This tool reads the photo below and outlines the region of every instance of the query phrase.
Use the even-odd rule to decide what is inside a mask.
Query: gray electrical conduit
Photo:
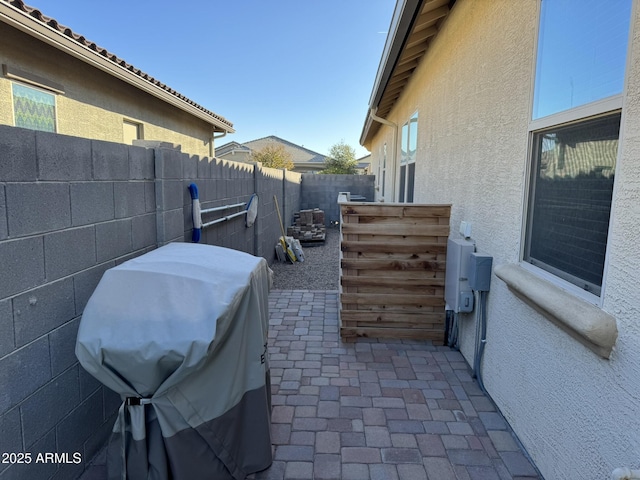
[[[488,394],[483,383],[481,372],[481,364],[486,342],[486,300],[487,292],[481,291],[477,292],[479,297],[478,306],[478,310],[476,326],[476,340],[473,370],[474,375],[478,382],[480,388],[487,396]]]
[[[482,359],[486,342],[487,320],[487,291],[474,292],[479,293],[478,312],[478,322],[476,325],[476,353],[474,356],[474,363],[473,372],[479,387],[484,394],[493,402],[491,395],[487,391],[484,386],[481,373],[481,367]],[[523,444],[516,435],[512,435],[512,437],[520,449],[536,471],[538,470]],[[629,476],[613,477],[613,480],[640,480],[640,471],[634,470],[624,469],[624,471],[637,472],[638,476]]]

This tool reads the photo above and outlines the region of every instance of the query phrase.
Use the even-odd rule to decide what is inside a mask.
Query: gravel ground
[[[317,246],[303,246],[305,262],[288,263],[280,262],[276,259],[270,267],[274,273],[274,279],[273,290],[337,290],[339,279],[339,229],[329,227],[326,231],[325,242]]]

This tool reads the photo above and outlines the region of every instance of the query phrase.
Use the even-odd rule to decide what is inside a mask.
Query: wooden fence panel
[[[378,204],[363,202],[341,202],[340,303],[340,331],[342,339],[351,340],[359,336],[387,338],[428,339],[437,344],[443,344],[445,332],[444,287],[447,239],[449,234],[450,205],[395,204]]]

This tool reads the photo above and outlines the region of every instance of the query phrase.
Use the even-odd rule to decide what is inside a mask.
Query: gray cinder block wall
[[[202,242],[239,249],[273,260],[275,244],[280,233],[273,203],[273,194],[290,213],[299,209],[301,175],[252,165],[189,156],[174,149],[130,146],[0,126],[0,433],[0,452],[32,454],[32,464],[0,463],[0,479],[77,479],[103,445],[112,429],[120,398],[84,371],[75,358],[75,341],[82,311],[105,270],[171,241],[190,241],[192,232],[191,200],[187,187],[192,181],[198,185],[203,208],[247,201],[255,191],[260,195],[258,220],[253,228],[246,228],[243,216],[204,229]],[[80,454],[80,463],[34,463],[37,453]]]
[[[257,226],[257,233],[260,239],[258,254],[264,257],[271,263],[275,256],[275,245],[281,234],[281,230],[274,197],[276,197],[285,228],[288,209],[299,209],[299,203],[291,205],[291,201],[300,195],[300,174],[292,173],[279,169],[261,168],[257,174],[260,204]]]
[[[283,199],[284,207],[283,219],[285,230],[287,226],[292,224],[294,213],[299,211],[301,208],[302,186],[301,181],[302,180],[301,175],[293,172],[285,171],[285,182],[283,182]]]
[[[252,228],[246,228],[245,218],[241,216],[203,229],[201,242],[240,250],[258,256],[263,256],[270,264],[275,256],[275,244],[280,233],[277,223],[273,196],[277,195],[280,202],[285,187],[298,200],[300,196],[300,174],[289,175],[285,178],[286,171],[264,167],[260,164],[252,164],[233,162],[227,160],[190,157],[182,155],[183,173],[182,187],[183,201],[183,239],[187,242],[191,241],[193,229],[192,210],[192,201],[187,187],[193,182],[198,186],[201,208],[204,209],[249,202],[254,192],[258,197],[258,216]],[[204,222],[237,212],[247,207],[237,207],[217,213],[202,217]],[[294,208],[300,208],[298,202]]]
[[[103,444],[113,425],[114,414],[120,403],[119,396],[102,386],[79,366],[74,353],[76,335],[81,315],[88,299],[106,269],[156,246],[154,152],[146,149],[1,126],[0,131],[0,430],[0,452],[32,454],[31,464],[0,463],[0,478],[76,478]],[[37,453],[78,453],[81,459],[79,463],[36,463]]]
[[[374,202],[374,193],[375,175],[347,175],[333,174],[329,175],[319,174],[302,174],[302,184],[301,209],[308,209],[319,208],[325,212],[325,223],[327,227],[332,222],[339,222],[340,214],[337,199],[339,192],[349,192],[353,195],[358,195],[365,197],[366,201]]]
[[[121,399],[82,370],[75,357],[75,341],[82,311],[105,270],[172,241],[191,241],[193,226],[189,183],[198,184],[202,208],[246,202],[255,191],[259,196],[258,218],[253,228],[246,228],[243,216],[204,229],[201,242],[238,249],[274,261],[274,246],[281,233],[273,196],[277,197],[286,228],[296,211],[305,208],[321,208],[327,212],[327,222],[337,218],[337,192],[348,191],[373,199],[373,177],[336,175],[306,175],[254,165],[190,156],[156,141],[145,148],[0,126],[0,433],[0,453],[43,453],[80,454],[80,463],[32,463],[28,465],[0,463],[0,479],[76,479],[107,440]]]

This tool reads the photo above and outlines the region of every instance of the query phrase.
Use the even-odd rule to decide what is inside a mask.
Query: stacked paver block
[[[309,209],[294,213],[294,225],[287,228],[287,235],[299,240],[303,243],[308,242],[324,242],[326,237],[325,216],[324,211],[317,209]]]

